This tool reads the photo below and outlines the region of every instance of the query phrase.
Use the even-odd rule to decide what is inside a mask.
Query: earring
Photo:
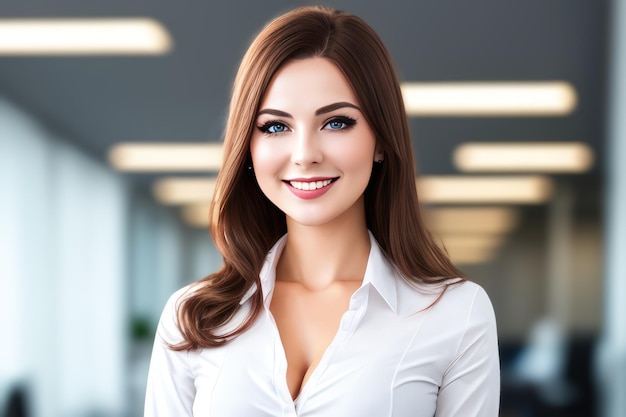
[[[378,159],[380,160],[376,160],[375,163],[380,164],[382,164],[384,160],[382,159]]]

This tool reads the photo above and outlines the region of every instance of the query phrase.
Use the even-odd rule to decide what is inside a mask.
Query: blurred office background
[[[167,297],[175,290],[216,270],[222,262],[207,232],[207,207],[219,161],[230,88],[240,58],[256,32],[271,18],[304,2],[283,0],[218,2],[153,0],[90,2],[74,0],[0,1],[0,417],[140,416],[154,328]],[[420,175],[418,184],[431,227],[460,268],[489,292],[498,318],[502,368],[502,416],[623,416],[626,411],[626,125],[626,6],[622,0],[378,1],[337,0],[323,3],[361,15],[379,33],[394,58],[403,86]]]

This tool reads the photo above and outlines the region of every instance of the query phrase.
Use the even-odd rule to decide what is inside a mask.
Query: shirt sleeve
[[[444,374],[438,397],[435,417],[444,417],[461,416],[468,417],[498,417],[500,396],[500,370],[495,315],[490,301],[484,290],[479,287],[475,293],[467,321],[465,331],[456,356]]]
[[[182,336],[177,326],[177,312],[178,300],[183,292],[179,291],[170,297],[161,316],[155,338],[148,375],[144,413],[144,417],[189,417],[193,415],[192,408],[195,395],[194,380],[189,363],[189,351],[172,351],[167,344],[175,344],[182,341]]]

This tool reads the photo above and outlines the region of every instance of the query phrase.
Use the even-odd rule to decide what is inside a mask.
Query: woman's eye
[[[287,128],[284,124],[280,123],[271,123],[270,125],[266,126],[266,131],[269,133],[280,133],[284,132],[288,129]]]
[[[353,126],[356,122],[354,119],[346,117],[339,117],[341,118],[337,118],[333,119],[326,123],[325,127],[326,127],[331,130],[341,130],[346,129]]]
[[[345,128],[345,123],[335,120],[336,121],[331,121],[328,125],[331,129],[335,130],[342,129],[344,126]]]
[[[259,130],[264,133],[269,134],[278,134],[286,132],[288,128],[284,123],[275,121],[269,121],[258,127]]]

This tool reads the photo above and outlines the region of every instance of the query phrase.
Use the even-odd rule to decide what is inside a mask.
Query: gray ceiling
[[[168,28],[176,45],[169,55],[149,57],[0,57],[0,93],[36,115],[61,136],[73,141],[102,159],[112,144],[125,141],[219,141],[223,130],[230,88],[239,60],[256,32],[271,18],[284,11],[311,2],[282,0],[262,1],[221,1],[113,0],[88,2],[83,0],[0,0],[0,17],[121,17],[148,16],[159,20]],[[338,0],[323,3],[360,15],[379,33],[394,58],[402,81],[565,80],[573,84],[578,92],[579,104],[575,112],[567,117],[483,118],[411,118],[411,125],[419,168],[422,174],[456,174],[450,155],[456,144],[466,141],[583,141],[591,144],[600,159],[603,150],[608,6],[607,0],[458,0],[382,1]],[[144,183],[153,176],[127,174],[139,183]],[[602,170],[595,168],[588,176],[596,176]]]

